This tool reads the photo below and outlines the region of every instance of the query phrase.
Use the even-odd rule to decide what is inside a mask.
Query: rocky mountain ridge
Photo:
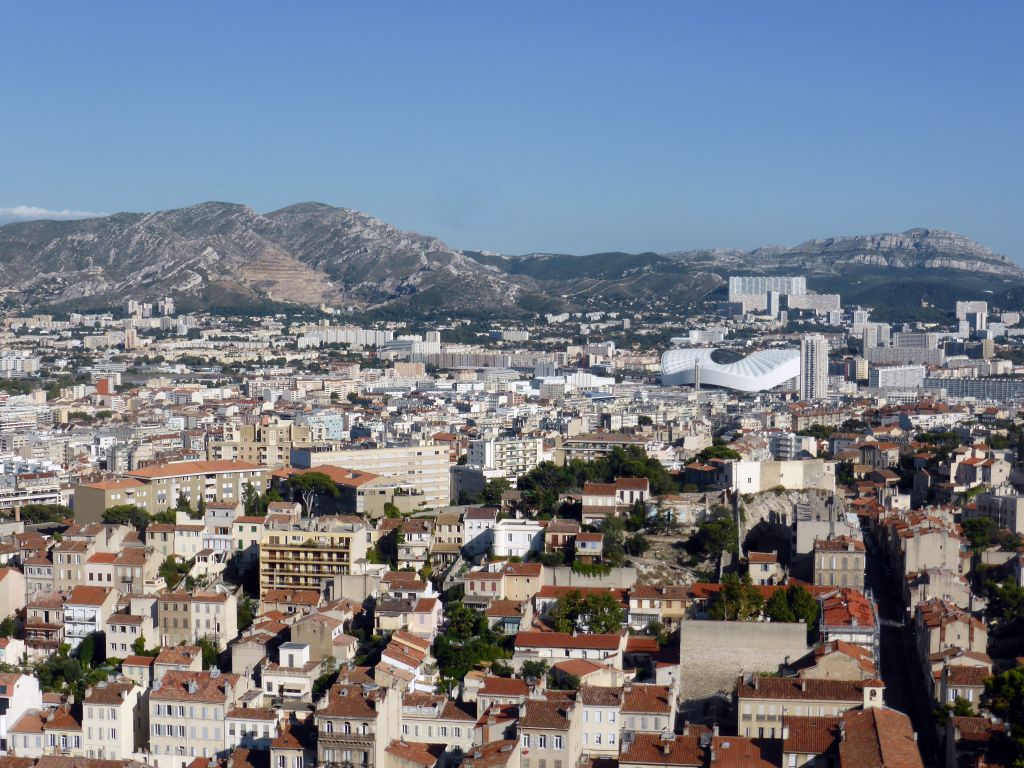
[[[102,308],[122,305],[128,298],[147,300],[170,294],[185,308],[239,308],[274,302],[374,309],[410,315],[477,314],[484,316],[520,316],[536,312],[604,304],[628,309],[643,301],[677,308],[701,299],[722,286],[729,273],[796,271],[841,282],[869,271],[917,277],[952,270],[1014,283],[1024,280],[1024,268],[964,236],[942,230],[914,229],[899,233],[810,240],[792,248],[768,247],[745,251],[723,249],[664,253],[514,256],[457,250],[436,238],[405,231],[359,211],[305,202],[263,214],[240,204],[209,202],[184,208],[148,213],[124,213],[84,220],[20,222],[0,227],[0,292],[9,311],[33,308]]]

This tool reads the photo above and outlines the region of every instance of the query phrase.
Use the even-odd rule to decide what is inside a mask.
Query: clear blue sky
[[[13,2],[0,5],[0,209],[33,206],[50,210],[109,212],[169,208],[212,199],[247,203],[261,212],[308,199],[361,209],[404,228],[437,235],[456,247],[574,252],[793,244],[811,237],[932,227],[959,230],[1013,257],[1024,260],[1024,4],[1017,2],[580,2],[249,2]]]

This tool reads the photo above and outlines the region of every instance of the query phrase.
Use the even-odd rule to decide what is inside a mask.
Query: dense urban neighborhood
[[[975,300],[925,307],[904,321],[811,289],[800,275],[741,274],[685,316],[656,302],[624,299],[615,311],[540,313],[514,320],[454,316],[432,320],[367,319],[346,308],[269,305],[266,312],[178,310],[174,297],[130,301],[115,310],[6,315],[0,342],[0,768],[457,768],[971,768],[1024,765],[1024,413],[1024,328],[1018,308]]]

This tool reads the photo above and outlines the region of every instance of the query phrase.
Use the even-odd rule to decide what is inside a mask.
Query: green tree
[[[10,638],[16,637],[17,627],[17,622],[13,616],[6,616],[0,623],[0,636]]]
[[[400,509],[392,502],[385,502],[383,509],[385,517],[395,519],[401,517]]]
[[[650,549],[650,543],[647,538],[637,531],[627,538],[623,544],[623,548],[626,554],[635,557],[641,556]]]
[[[713,445],[704,449],[698,453],[696,458],[702,462],[706,462],[712,459],[731,460],[740,460],[741,456],[736,450],[724,445]]]
[[[520,673],[523,678],[534,678],[538,680],[544,679],[549,668],[548,661],[542,660],[525,660],[521,666]]]
[[[218,662],[219,651],[215,642],[212,638],[204,636],[197,641],[202,653],[202,663],[203,669],[210,669],[216,667]]]
[[[293,492],[301,496],[307,515],[312,515],[314,506],[320,496],[328,496],[336,499],[340,494],[337,484],[325,473],[316,471],[309,471],[291,475],[288,479],[288,483]]]
[[[821,440],[828,440],[832,435],[835,429],[819,424],[813,424],[809,427],[798,431],[798,434],[802,436],[809,436]]]
[[[243,487],[242,496],[243,507],[246,515],[254,516],[259,515],[259,493],[252,483],[247,482]]]
[[[571,632],[579,628],[586,627],[589,632],[600,634],[618,633],[621,629],[625,614],[620,604],[610,592],[590,593],[584,596],[579,590],[573,590],[558,599],[549,611],[549,618],[555,630],[561,632]]]
[[[191,567],[192,561],[186,561],[175,555],[170,555],[164,559],[158,569],[158,575],[164,579],[167,584],[169,589],[175,589],[186,575]]]
[[[494,478],[486,482],[484,488],[482,495],[482,502],[484,506],[495,507],[500,506],[504,492],[511,489],[511,482],[506,478]]]
[[[796,621],[796,618],[789,603],[785,589],[778,589],[766,603],[764,611],[766,616],[775,622],[792,623]]]
[[[77,658],[84,669],[90,669],[94,664],[102,661],[105,657],[105,644],[100,633],[93,632],[85,636],[82,640],[77,649]]]
[[[74,519],[73,510],[65,505],[55,504],[27,504],[21,508],[21,520],[27,524],[35,524],[55,522],[61,522],[65,520]]]
[[[1021,636],[1024,631],[1024,590],[1013,579],[1008,579],[1002,582],[988,581],[984,583],[984,592],[987,599],[986,617],[992,626],[992,633],[1002,638],[1013,638],[1019,645]]]
[[[995,522],[990,517],[979,517],[965,520],[961,523],[964,533],[970,542],[971,549],[977,554],[993,545],[997,529]]]
[[[241,598],[237,603],[237,628],[240,632],[252,626],[255,617],[256,609],[256,603],[247,595]]]
[[[176,502],[175,509],[176,511],[187,512],[191,515],[192,510],[190,502],[188,498],[183,492],[179,491]]]
[[[817,601],[806,588],[797,584],[793,584],[784,589],[777,589],[765,605],[764,614],[773,621],[794,623],[802,620],[811,632],[817,621],[819,607]]]
[[[102,513],[101,518],[104,523],[113,524],[129,525],[137,529],[140,533],[144,533],[146,529],[153,519],[144,509],[132,504],[110,506]]]
[[[685,544],[687,551],[696,558],[711,559],[718,560],[724,551],[736,554],[738,550],[736,521],[733,511],[728,507],[721,505],[716,505],[711,511],[710,515],[700,522],[696,532]]]
[[[1014,754],[1014,767],[1021,768],[1024,764],[1024,667],[1017,666],[985,680],[985,691],[982,704],[996,716],[1004,720],[1009,727],[1009,737]]]
[[[461,602],[452,602],[445,608],[445,616],[448,622],[447,634],[454,639],[464,641],[483,634],[487,627],[486,618],[479,612],[466,606]]]
[[[709,613],[712,619],[730,621],[750,621],[759,617],[764,606],[764,600],[762,594],[751,582],[749,576],[741,578],[734,574],[727,574],[722,581],[722,586],[717,597],[711,606]]]

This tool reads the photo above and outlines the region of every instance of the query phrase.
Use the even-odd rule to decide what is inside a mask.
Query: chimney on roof
[[[716,722],[714,722],[712,728],[712,735],[716,737],[719,736],[719,724]]]

